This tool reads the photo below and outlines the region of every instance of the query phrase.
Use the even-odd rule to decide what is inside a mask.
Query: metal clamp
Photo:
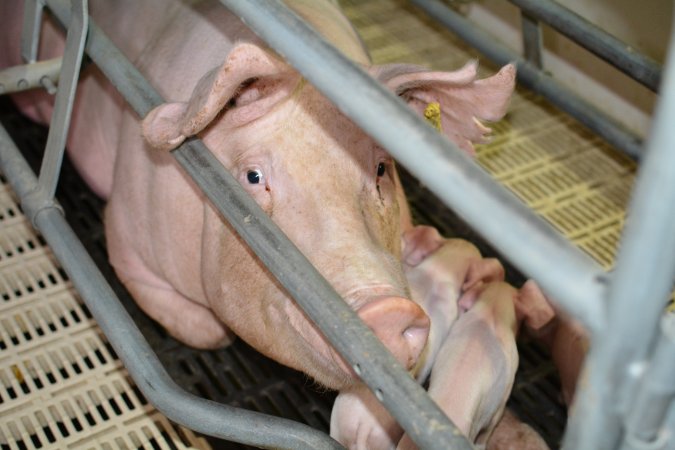
[[[11,67],[0,71],[0,94],[7,94],[37,88],[45,88],[47,92],[53,95],[57,92],[56,85],[58,82],[62,64],[62,58],[56,58],[48,60]]]
[[[37,59],[37,55],[40,33],[40,29],[42,21],[42,14],[44,7],[44,2],[41,0],[24,0],[24,20],[21,38],[21,53],[23,60],[27,63],[34,63]]]

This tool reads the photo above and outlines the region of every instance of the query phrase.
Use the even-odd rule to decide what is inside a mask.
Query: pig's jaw
[[[288,320],[287,324],[291,327],[290,334],[296,342],[295,346],[289,346],[300,350],[293,357],[294,361],[285,362],[296,369],[304,372],[321,385],[331,389],[340,390],[357,382],[358,378],[350,366],[330,344],[320,331],[305,315],[294,301],[287,298],[285,304],[284,315]]]
[[[425,313],[412,301],[402,297],[383,295],[380,293],[393,291],[388,288],[383,290],[376,290],[379,295],[369,295],[367,299],[363,294],[364,290],[359,290],[358,300],[347,297],[346,301],[359,314],[366,324],[392,353],[406,369],[413,368],[426,345],[428,334],[429,320]],[[290,317],[289,323],[294,331],[294,337],[299,341],[299,348],[303,349],[304,356],[295,361],[298,369],[302,370],[319,383],[329,388],[338,390],[347,388],[360,380],[354,369],[329,343],[323,335],[300,311],[295,302],[288,300],[285,316]],[[393,334],[401,337],[403,347],[389,341],[387,332],[384,333],[371,323],[373,310],[376,315],[376,322],[383,321],[387,329],[397,330]],[[391,305],[397,312],[384,318],[380,313],[388,313]],[[387,321],[393,322],[390,327]],[[402,316],[397,313],[400,309]]]

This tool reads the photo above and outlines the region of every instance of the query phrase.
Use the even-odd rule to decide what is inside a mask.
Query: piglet
[[[417,226],[403,234],[403,261],[404,271],[410,284],[413,299],[419,303],[431,319],[430,335],[423,354],[412,372],[421,383],[430,373],[439,351],[458,315],[458,299],[463,291],[473,292],[485,283],[502,280],[504,274],[502,266],[496,259],[483,259],[476,247],[466,241],[458,239],[444,239],[433,227]],[[349,448],[360,449],[381,449],[394,448],[404,431],[375,398],[365,385],[359,384],[341,392],[336,400],[331,418],[331,436]]]
[[[504,280],[504,271],[500,262],[493,258],[483,258],[477,248],[467,241],[460,239],[444,239],[435,228],[428,226],[417,226],[403,233],[402,240],[404,273],[410,285],[412,297],[425,311],[431,320],[430,334],[424,352],[413,371],[417,380],[423,382],[428,377],[441,345],[446,339],[451,327],[456,320],[461,309],[469,309],[471,300],[475,298],[475,292],[486,283]],[[462,306],[458,302],[463,292],[468,292],[462,297],[466,300]]]
[[[438,352],[432,369],[429,387],[429,394],[471,443],[483,446],[502,415],[506,401],[510,393],[518,363],[518,354],[515,341],[517,323],[514,305],[517,290],[504,282],[495,282],[483,287],[469,310],[458,318]],[[398,444],[399,449],[417,448],[407,435]]]
[[[532,329],[541,329],[552,319],[554,312],[535,285],[529,285],[522,295],[514,288],[502,282],[504,273],[498,260],[482,258],[476,247],[464,240],[443,238],[433,227],[419,226],[403,234],[403,257],[404,269],[412,290],[412,296],[425,310],[432,320],[428,344],[413,373],[420,382],[424,382],[431,371],[429,394],[471,440],[484,444],[500,418],[513,381],[518,359],[514,337],[520,322],[525,321]],[[351,449],[386,449],[415,447],[406,435],[401,441],[403,430],[376,399],[366,386],[361,384],[341,392],[335,403],[331,420],[331,436]],[[506,434],[503,428],[497,428],[499,441],[513,443],[514,436],[524,437],[511,426]],[[547,448],[540,438],[531,448]],[[537,434],[521,423],[517,428],[530,432],[528,436]],[[518,423],[516,418],[510,417],[509,425]]]

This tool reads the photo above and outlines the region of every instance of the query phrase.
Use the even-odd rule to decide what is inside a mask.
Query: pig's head
[[[412,300],[401,266],[401,215],[398,180],[392,158],[297,73],[271,53],[252,44],[238,44],[223,64],[204,76],[186,102],[166,103],[155,109],[143,120],[143,134],[152,147],[163,149],[176,148],[187,136],[198,135],[266,212],[309,259],[405,367],[412,367],[425,346],[430,322],[421,308]],[[210,308],[240,337],[265,354],[289,366],[300,369],[328,387],[341,389],[356,380],[351,370],[236,233],[205,203],[200,237],[202,281]],[[486,129],[476,122],[475,117],[493,119],[502,114],[513,84],[512,69],[508,74],[511,80],[496,104],[497,114],[484,114],[482,109],[475,111],[472,104],[481,94],[467,92],[493,90],[489,83],[475,80],[475,65],[461,70],[456,82],[444,77],[440,82],[428,72],[406,66],[385,68],[374,73],[415,106],[433,97],[448,112],[457,97],[464,112],[451,116],[460,126],[450,123],[445,127],[465,149],[467,140],[481,139]]]

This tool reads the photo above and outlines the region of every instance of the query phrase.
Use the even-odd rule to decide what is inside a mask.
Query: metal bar
[[[668,60],[648,148],[638,173],[613,277],[609,290],[608,326],[594,341],[587,359],[584,378],[565,441],[565,449],[603,450],[614,448],[621,433],[620,416],[628,411],[639,372],[634,369],[643,365],[654,342],[658,321],[669,298],[675,273],[675,234],[672,227],[675,222],[675,177],[672,172],[675,165],[675,129],[672,125],[675,117],[675,32],[670,41]]]
[[[664,446],[664,450],[669,450],[675,447],[675,402],[673,402],[670,407],[666,421],[665,425],[666,435],[666,445]],[[670,447],[667,446],[670,445]]]
[[[24,18],[21,39],[21,53],[23,60],[27,63],[34,63],[37,59],[37,55],[44,4],[41,0],[25,0],[24,5]]]
[[[540,24],[536,19],[521,11],[521,25],[523,41],[523,47],[525,59],[538,69],[542,70],[542,36]]]
[[[667,417],[669,407],[675,403],[675,314],[670,313],[663,317],[660,324],[660,336],[649,365],[645,369],[642,382],[627,417],[626,424],[627,433],[622,450],[638,450],[648,448],[655,442],[661,442],[665,445],[668,431],[665,427],[665,421]]]
[[[407,373],[367,327],[253,200],[198,139],[191,139],[173,152],[177,160],[205,192],[207,196],[253,249],[267,266],[332,343],[346,358],[371,388],[380,392],[384,403],[415,442],[425,448],[448,448],[467,449],[472,447],[422,388]],[[108,77],[114,78],[113,83],[138,114],[143,116],[153,107],[163,101],[158,94],[94,24],[90,23],[87,53]],[[63,24],[68,22],[68,9],[62,0],[47,0],[49,6]],[[125,75],[132,78],[131,83],[126,83]]]
[[[607,33],[577,14],[554,1],[546,0],[508,0],[529,15],[540,20],[620,70],[632,78],[655,92],[658,91],[661,78],[661,66],[654,60],[636,51],[613,36]]]
[[[610,144],[633,158],[638,159],[641,155],[642,140],[622,125],[591,104],[582,99],[572,91],[566,88],[552,78],[522,59],[519,55],[498,42],[477,26],[454,11],[438,0],[409,0],[422,9],[481,52],[498,65],[513,62],[517,64],[519,81],[528,88],[546,97],[552,103],[578,120],[599,135]]]
[[[55,100],[55,104],[38,182],[40,190],[49,198],[53,198],[55,193],[64,153],[71,115],[83,54],[89,19],[87,0],[72,0],[72,7],[71,19],[69,23],[63,60],[61,68],[59,88]]]
[[[62,58],[56,58],[48,60],[24,65],[15,66],[0,70],[0,95],[31,89],[44,87],[45,79],[49,79],[52,84],[58,82]]]
[[[174,383],[137,327],[117,298],[109,285],[58,209],[54,205],[45,204],[37,213],[34,221],[56,257],[68,274],[70,278],[137,385],[152,404],[170,419],[197,431],[228,440],[266,448],[307,449],[338,449],[342,447],[323,433],[303,424],[293,421],[229,406],[200,398],[185,391]],[[34,174],[5,130],[0,125],[0,167],[19,198],[25,198],[37,189],[38,182]]]

